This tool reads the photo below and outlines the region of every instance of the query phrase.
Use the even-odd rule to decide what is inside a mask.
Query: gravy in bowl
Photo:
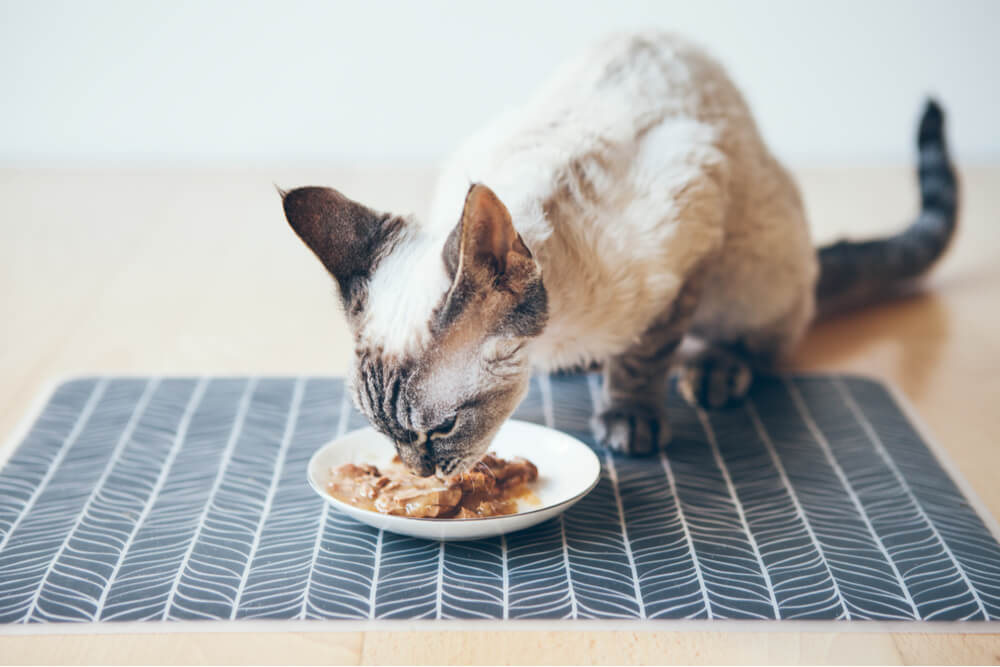
[[[419,477],[408,470],[396,456],[389,465],[380,468],[373,465],[346,463],[332,469],[326,490],[335,498],[360,508],[385,514],[418,518],[455,519],[484,518],[518,513],[520,503],[526,501],[535,505],[539,504],[531,490],[531,484],[539,478],[536,466],[521,456],[506,460],[489,453],[473,470],[442,480],[435,477]]]

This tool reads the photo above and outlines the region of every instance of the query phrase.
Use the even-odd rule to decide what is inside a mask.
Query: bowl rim
[[[600,460],[592,448],[577,438],[560,430],[524,420],[510,419],[505,424],[517,424],[553,432],[567,438],[587,452],[596,466],[596,473],[585,489],[567,499],[554,503],[510,514],[487,517],[465,518],[447,518],[415,517],[387,514],[355,506],[331,495],[317,484],[311,472],[318,457],[330,447],[339,441],[364,431],[370,431],[382,437],[373,427],[367,426],[350,431],[329,441],[313,453],[307,465],[306,474],[311,488],[322,497],[335,506],[347,508],[352,511],[365,512],[390,520],[398,520],[410,522],[456,524],[468,525],[477,523],[494,522],[505,519],[510,520],[542,512],[551,511],[577,502],[592,491],[600,483],[602,467]]]

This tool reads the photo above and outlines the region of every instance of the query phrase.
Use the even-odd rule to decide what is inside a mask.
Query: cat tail
[[[820,316],[859,306],[900,293],[928,271],[947,249],[957,227],[958,185],[954,169],[949,159],[944,127],[944,112],[934,100],[927,100],[918,131],[918,176],[921,201],[921,210],[915,221],[900,233],[886,238],[857,242],[844,240],[819,248],[820,274],[816,289],[818,309]]]

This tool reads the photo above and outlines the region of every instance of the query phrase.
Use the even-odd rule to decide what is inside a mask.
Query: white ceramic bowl
[[[357,430],[336,439],[317,451],[309,461],[308,474],[310,484],[317,493],[338,510],[362,522],[381,529],[420,538],[439,540],[466,540],[490,537],[527,528],[558,515],[585,496],[599,481],[600,463],[593,451],[580,441],[562,432],[527,422],[510,420],[502,426],[489,449],[502,458],[521,456],[533,462],[538,468],[540,478],[530,487],[540,502],[512,515],[471,519],[443,519],[415,518],[387,515],[358,508],[335,498],[326,491],[331,469],[344,463],[369,464],[381,467],[389,463],[395,454],[391,441],[370,427]]]

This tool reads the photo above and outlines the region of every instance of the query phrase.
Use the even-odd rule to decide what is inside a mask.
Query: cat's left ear
[[[476,286],[494,285],[515,291],[536,273],[537,267],[529,250],[514,227],[508,209],[491,189],[481,184],[473,184],[468,192],[463,209],[462,217],[447,239],[443,255],[446,266],[456,284],[460,281]]]

